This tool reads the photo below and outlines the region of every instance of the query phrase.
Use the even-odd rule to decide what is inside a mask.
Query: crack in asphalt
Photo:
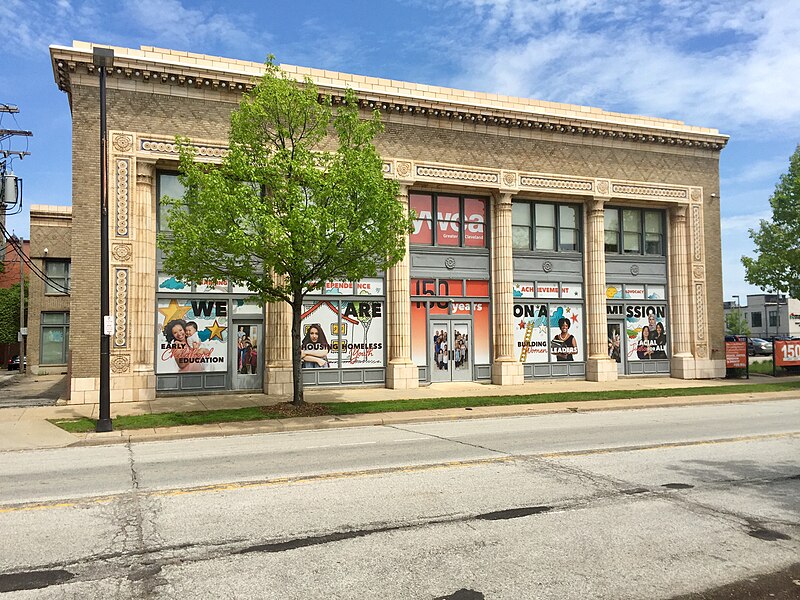
[[[157,498],[169,496],[164,491],[140,491],[140,479],[132,446],[128,441],[131,488],[128,493],[108,499],[112,503],[111,516],[119,530],[112,547],[119,543],[124,550],[97,554],[66,564],[47,565],[21,573],[0,574],[0,585],[20,585],[27,580],[48,582],[48,577],[68,577],[74,581],[89,581],[114,577],[117,581],[119,597],[123,597],[122,585],[126,581],[130,583],[137,598],[154,598],[167,583],[161,572],[164,566],[203,562],[226,557],[261,552],[283,552],[380,534],[453,524],[463,524],[475,530],[475,522],[530,517],[549,512],[564,512],[580,510],[618,499],[628,502],[638,502],[656,498],[675,503],[691,513],[713,518],[766,543],[778,543],[790,537],[783,533],[769,528],[767,524],[797,527],[799,523],[757,519],[747,514],[705,504],[689,497],[684,484],[672,482],[660,486],[636,487],[629,481],[602,475],[570,465],[560,464],[553,455],[515,455],[478,445],[394,426],[398,430],[448,441],[489,451],[511,460],[524,469],[536,468],[539,473],[545,468],[554,475],[579,480],[599,489],[597,493],[547,506],[513,507],[488,513],[461,515],[437,515],[415,521],[395,524],[376,523],[369,527],[269,540],[259,544],[243,545],[247,540],[239,538],[217,543],[197,543],[160,546],[156,528]],[[800,473],[773,477],[717,480],[698,486],[700,490],[712,488],[734,488],[746,485],[767,485],[800,479]],[[156,542],[148,545],[145,534],[145,524],[149,524]],[[488,464],[501,458],[476,461],[464,461],[464,464]],[[402,469],[383,469],[378,472],[394,472]],[[54,580],[45,587],[65,583]],[[126,577],[118,577],[121,570]]]
[[[422,432],[411,429],[407,429],[396,425],[383,425],[385,427],[405,432],[428,437],[454,443],[495,453],[502,456],[515,456],[511,453],[472,443],[457,439],[450,438],[430,433]]]
[[[164,566],[200,563],[221,558],[257,553],[278,553],[381,534],[448,525],[464,524],[475,530],[476,522],[535,517],[546,513],[582,510],[615,499],[623,499],[627,502],[638,502],[654,497],[678,503],[691,512],[718,519],[741,531],[746,525],[748,535],[767,541],[786,539],[786,535],[767,528],[764,521],[716,507],[710,507],[688,499],[685,490],[631,488],[629,483],[606,477],[605,484],[614,489],[585,498],[555,503],[551,506],[524,506],[477,514],[438,515],[405,523],[376,523],[371,526],[358,529],[346,529],[318,534],[270,540],[263,543],[243,546],[244,540],[239,538],[213,544],[203,543],[181,544],[170,546],[146,545],[141,527],[134,526],[134,543],[130,544],[130,526],[137,522],[134,515],[123,527],[123,550],[95,555],[64,565],[44,565],[25,573],[0,574],[0,581],[18,582],[37,573],[46,573],[50,567],[60,566],[72,581],[87,581],[118,577],[120,571],[127,573],[123,579],[134,585],[136,598],[152,598],[166,582],[161,574]],[[133,489],[128,496],[118,498],[116,514],[130,512],[136,504],[130,504],[130,496],[138,497],[144,494]],[[592,478],[598,484],[603,479],[595,474]],[[778,478],[782,480],[794,479],[794,475]],[[54,581],[47,585],[58,585],[64,582]],[[569,468],[573,476],[578,469]]]

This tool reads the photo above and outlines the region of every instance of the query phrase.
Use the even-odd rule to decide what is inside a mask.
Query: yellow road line
[[[777,434],[766,434],[709,440],[681,442],[670,442],[658,444],[546,453],[538,453],[526,455],[502,456],[480,459],[449,461],[443,463],[369,469],[277,478],[255,481],[233,482],[163,490],[130,491],[122,493],[76,499],[68,501],[61,500],[27,503],[14,505],[0,506],[0,514],[37,510],[71,508],[80,506],[106,504],[135,493],[157,498],[161,497],[165,498],[202,493],[214,493],[348,479],[398,473],[415,473],[442,469],[461,468],[493,464],[509,463],[532,458],[550,459],[597,455],[626,452],[700,446],[742,442],[771,440],[798,437],[800,432],[788,432]]]

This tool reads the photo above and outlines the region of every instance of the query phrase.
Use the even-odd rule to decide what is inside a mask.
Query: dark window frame
[[[40,335],[39,364],[43,365],[60,365],[67,364],[67,360],[69,348],[69,339],[70,315],[69,311],[45,311],[41,313],[40,322]],[[62,334],[60,356],[62,360],[54,362],[45,362],[45,354],[46,346],[50,346],[46,339],[46,333],[50,330],[60,330]],[[48,315],[62,315],[60,322],[45,322]]]
[[[607,206],[605,210],[604,219],[609,211],[617,211],[617,229],[610,229],[604,228],[604,246],[606,254],[626,256],[661,257],[666,256],[666,230],[665,211],[660,209],[641,208],[620,206]],[[638,213],[638,229],[634,230],[625,228],[625,212],[629,213],[633,212]],[[632,250],[626,250],[626,236],[634,235],[638,236],[638,251]],[[658,215],[659,231],[648,231],[647,215]],[[648,246],[654,243],[658,246],[658,252],[649,252]],[[616,244],[608,244],[609,233],[616,237]]]
[[[489,198],[485,196],[470,194],[443,192],[432,192],[413,190],[409,192],[409,211],[413,209],[410,206],[410,198],[412,194],[429,196],[431,200],[431,219],[419,219],[431,224],[431,243],[424,243],[409,241],[409,247],[425,247],[454,248],[478,250],[486,250],[489,246],[489,225],[491,204]],[[465,202],[466,198],[484,201],[483,246],[467,245],[465,241],[466,227],[474,222],[466,221],[465,208]],[[458,198],[459,204],[458,221],[439,219],[438,214],[438,200],[440,196],[451,198]],[[459,244],[442,244],[438,242],[439,232],[438,228],[440,222],[458,222]]]
[[[512,250],[517,251],[524,251],[554,253],[571,253],[578,254],[582,252],[582,205],[575,203],[519,199],[512,202]],[[513,205],[529,205],[530,225],[514,225],[513,218]],[[537,225],[536,216],[536,205],[552,207],[554,225]],[[552,230],[553,242],[553,248],[538,248],[536,242],[538,229],[547,229]],[[528,238],[528,247],[526,248],[514,245],[513,236],[514,227],[526,227],[529,233]],[[569,227],[562,225],[561,208],[572,208],[575,212],[575,227]],[[575,248],[567,248],[570,244],[562,244],[562,232],[575,232]]]
[[[46,258],[44,261],[44,272],[46,277],[45,284],[45,295],[50,296],[65,296],[71,293],[71,259],[52,259]],[[65,274],[63,275],[50,272],[50,267],[57,265],[65,265]],[[51,281],[55,283],[55,287],[51,285]]]

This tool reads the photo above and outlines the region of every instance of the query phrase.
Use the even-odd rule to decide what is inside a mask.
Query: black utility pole
[[[101,299],[100,314],[100,379],[99,402],[99,418],[96,425],[96,432],[111,432],[113,427],[110,415],[110,340],[109,289],[109,252],[107,174],[106,90],[106,69],[113,67],[114,51],[108,48],[93,48],[93,63],[99,72],[100,96],[100,191],[101,269],[100,295]]]

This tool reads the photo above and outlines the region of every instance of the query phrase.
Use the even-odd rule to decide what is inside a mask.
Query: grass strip
[[[353,402],[333,402],[316,404],[315,415],[346,415],[472,407],[595,401],[625,399],[723,395],[747,393],[761,393],[800,390],[800,382],[733,384],[732,385],[679,388],[591,391],[584,392],[462,397],[426,398]],[[285,418],[295,416],[285,410],[267,406],[204,411],[174,412],[119,416],[114,418],[114,427],[118,430],[126,430],[220,423],[254,421]],[[94,431],[96,423],[93,419],[82,418],[78,419],[52,419],[52,423],[71,433],[81,433]]]

